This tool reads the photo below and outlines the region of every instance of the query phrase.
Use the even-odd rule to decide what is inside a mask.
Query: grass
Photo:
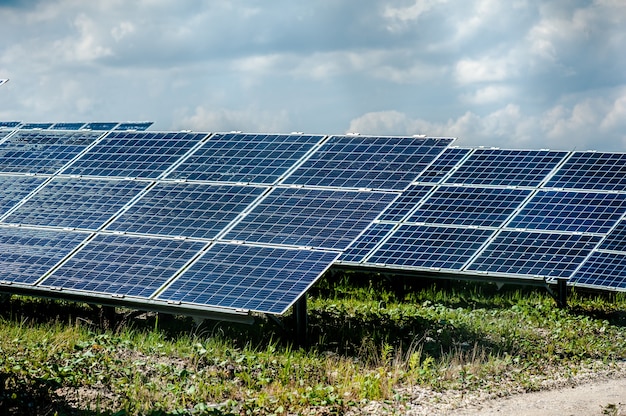
[[[566,380],[590,373],[617,371],[626,359],[626,295],[599,296],[573,293],[568,310],[558,309],[554,300],[541,290],[496,290],[493,285],[464,283],[397,290],[380,277],[351,274],[323,280],[310,293],[309,312],[312,346],[306,350],[292,348],[276,324],[259,316],[259,324],[251,326],[206,322],[198,327],[190,318],[148,314],[137,316],[115,329],[103,331],[98,310],[84,305],[16,297],[6,301],[0,319],[0,414],[136,415],[340,414],[375,400],[397,410],[410,403],[416,388],[440,394],[451,391],[496,395],[535,390],[555,381]]]

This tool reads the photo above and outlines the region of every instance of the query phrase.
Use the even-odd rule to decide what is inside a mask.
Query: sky
[[[0,0],[0,77],[11,80],[0,87],[0,120],[34,122],[113,121],[155,121],[151,130],[233,131],[281,133],[295,131],[322,134],[357,132],[361,134],[453,136],[459,146],[494,146],[503,148],[626,151],[626,2],[622,0],[508,0],[303,0],[243,1],[108,0],[97,2],[78,0]]]

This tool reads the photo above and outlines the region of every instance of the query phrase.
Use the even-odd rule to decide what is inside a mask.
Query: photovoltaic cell
[[[183,274],[174,280],[157,298],[168,301],[177,301],[194,304],[241,309],[273,314],[282,314],[309,288],[333,262],[337,258],[338,253],[320,251],[291,249],[230,244],[215,244],[186,270]]]
[[[231,134],[215,134],[168,176],[168,178],[207,181],[242,182],[248,183],[271,184],[275,182],[316,144],[324,137],[322,136],[294,134],[282,135],[256,134]]]
[[[98,138],[100,134],[93,132],[74,132],[47,130],[20,130],[0,144],[0,171],[5,172],[44,174],[52,174],[56,172]]]
[[[413,185],[406,190],[402,192],[401,196],[388,207],[378,219],[382,221],[400,221],[423,199],[425,195],[433,189],[433,186]]]
[[[266,188],[246,186],[216,185],[185,183],[159,183],[153,188],[128,210],[108,226],[107,230],[199,238],[215,238],[219,232],[266,190]]]
[[[512,220],[509,224],[508,228],[522,228],[538,230],[564,231],[598,233],[606,233],[620,218],[626,210],[626,194],[564,191],[542,191],[538,192]]]
[[[0,227],[0,281],[28,284],[33,284],[55,265],[74,250],[90,234],[71,232],[65,232],[53,230],[41,230],[25,228],[8,228]]]
[[[606,250],[621,251],[626,252],[626,221],[622,220],[615,227],[608,235],[602,243],[600,249]]]
[[[536,187],[545,178],[567,154],[567,152],[550,151],[486,149],[476,149],[444,183],[449,184],[486,185],[521,186]]]
[[[386,242],[377,249],[367,261],[368,263],[381,264],[400,268],[405,267],[437,268],[459,270],[495,231],[491,230],[468,228],[459,228],[412,225],[401,225]]]
[[[364,188],[387,190],[403,190],[451,143],[452,139],[350,136],[332,136],[299,168],[286,179],[284,183],[310,186]]]
[[[591,190],[615,190],[622,191],[626,189],[626,153],[579,152],[575,152],[547,183],[545,187]]]
[[[46,178],[21,176],[0,176],[0,217],[3,215],[45,181]]]
[[[451,186],[443,186],[431,195],[406,221],[432,224],[449,225],[483,226],[498,227],[511,215],[530,194],[530,190],[503,188],[487,188]]]
[[[397,195],[392,193],[327,190],[299,188],[276,188],[235,226],[231,231],[226,234],[224,239],[259,243],[291,245],[335,249],[345,249],[379,214]]]
[[[443,179],[450,172],[452,168],[458,164],[460,160],[464,158],[471,150],[466,148],[447,148],[430,166],[419,175],[416,181],[421,182],[437,183]]]
[[[0,121],[0,128],[16,128],[22,122],[16,121]]]
[[[149,297],[202,249],[206,243],[175,239],[163,239],[102,234],[95,237],[40,284],[44,286],[99,293],[141,297]]]
[[[597,236],[578,234],[561,234],[503,230],[468,267],[467,270],[497,273],[558,278],[566,278],[570,276],[602,238]]]
[[[582,284],[605,289],[609,289],[626,290],[626,253],[618,253],[594,252],[592,255],[572,277],[569,282],[574,285]]]
[[[168,133],[115,131],[110,133],[101,141],[63,171],[63,174],[92,176],[156,178],[207,135],[202,133],[172,132]]]
[[[362,235],[347,248],[339,259],[344,262],[362,262],[375,246],[380,243],[385,236],[394,228],[395,224],[385,223],[373,223]]]
[[[125,180],[89,180],[74,178],[61,178],[57,177],[43,187],[26,202],[5,219],[3,223],[23,224],[88,229],[95,230],[103,226],[108,219],[148,185],[144,182]]]

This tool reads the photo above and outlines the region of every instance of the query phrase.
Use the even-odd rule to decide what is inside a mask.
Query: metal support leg
[[[298,299],[294,305],[294,310],[295,340],[296,346],[300,347],[304,347],[308,346],[308,326],[307,303],[307,298],[305,293],[300,299]]]
[[[567,280],[565,279],[558,279],[557,282],[557,293],[558,297],[557,302],[559,308],[567,308]]]

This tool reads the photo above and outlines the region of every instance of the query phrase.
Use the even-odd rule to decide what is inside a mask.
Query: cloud
[[[275,112],[259,110],[260,109],[233,110],[221,109],[213,110],[202,107],[197,107],[191,115],[182,115],[179,128],[190,129],[197,131],[234,131],[257,132],[287,132],[287,127],[289,122],[287,113],[283,111]]]
[[[623,150],[626,140],[624,129],[626,125],[626,93],[613,100],[598,97],[585,99],[570,106],[559,104],[538,115],[526,113],[517,105],[509,104],[485,115],[480,115],[469,111],[458,117],[441,122],[433,122],[418,118],[412,118],[405,113],[391,110],[367,113],[350,121],[348,131],[366,134],[401,135],[424,134],[435,136],[451,136],[459,138],[458,144],[468,146],[490,146],[524,148],[546,148],[572,150],[602,149],[607,150]]]

